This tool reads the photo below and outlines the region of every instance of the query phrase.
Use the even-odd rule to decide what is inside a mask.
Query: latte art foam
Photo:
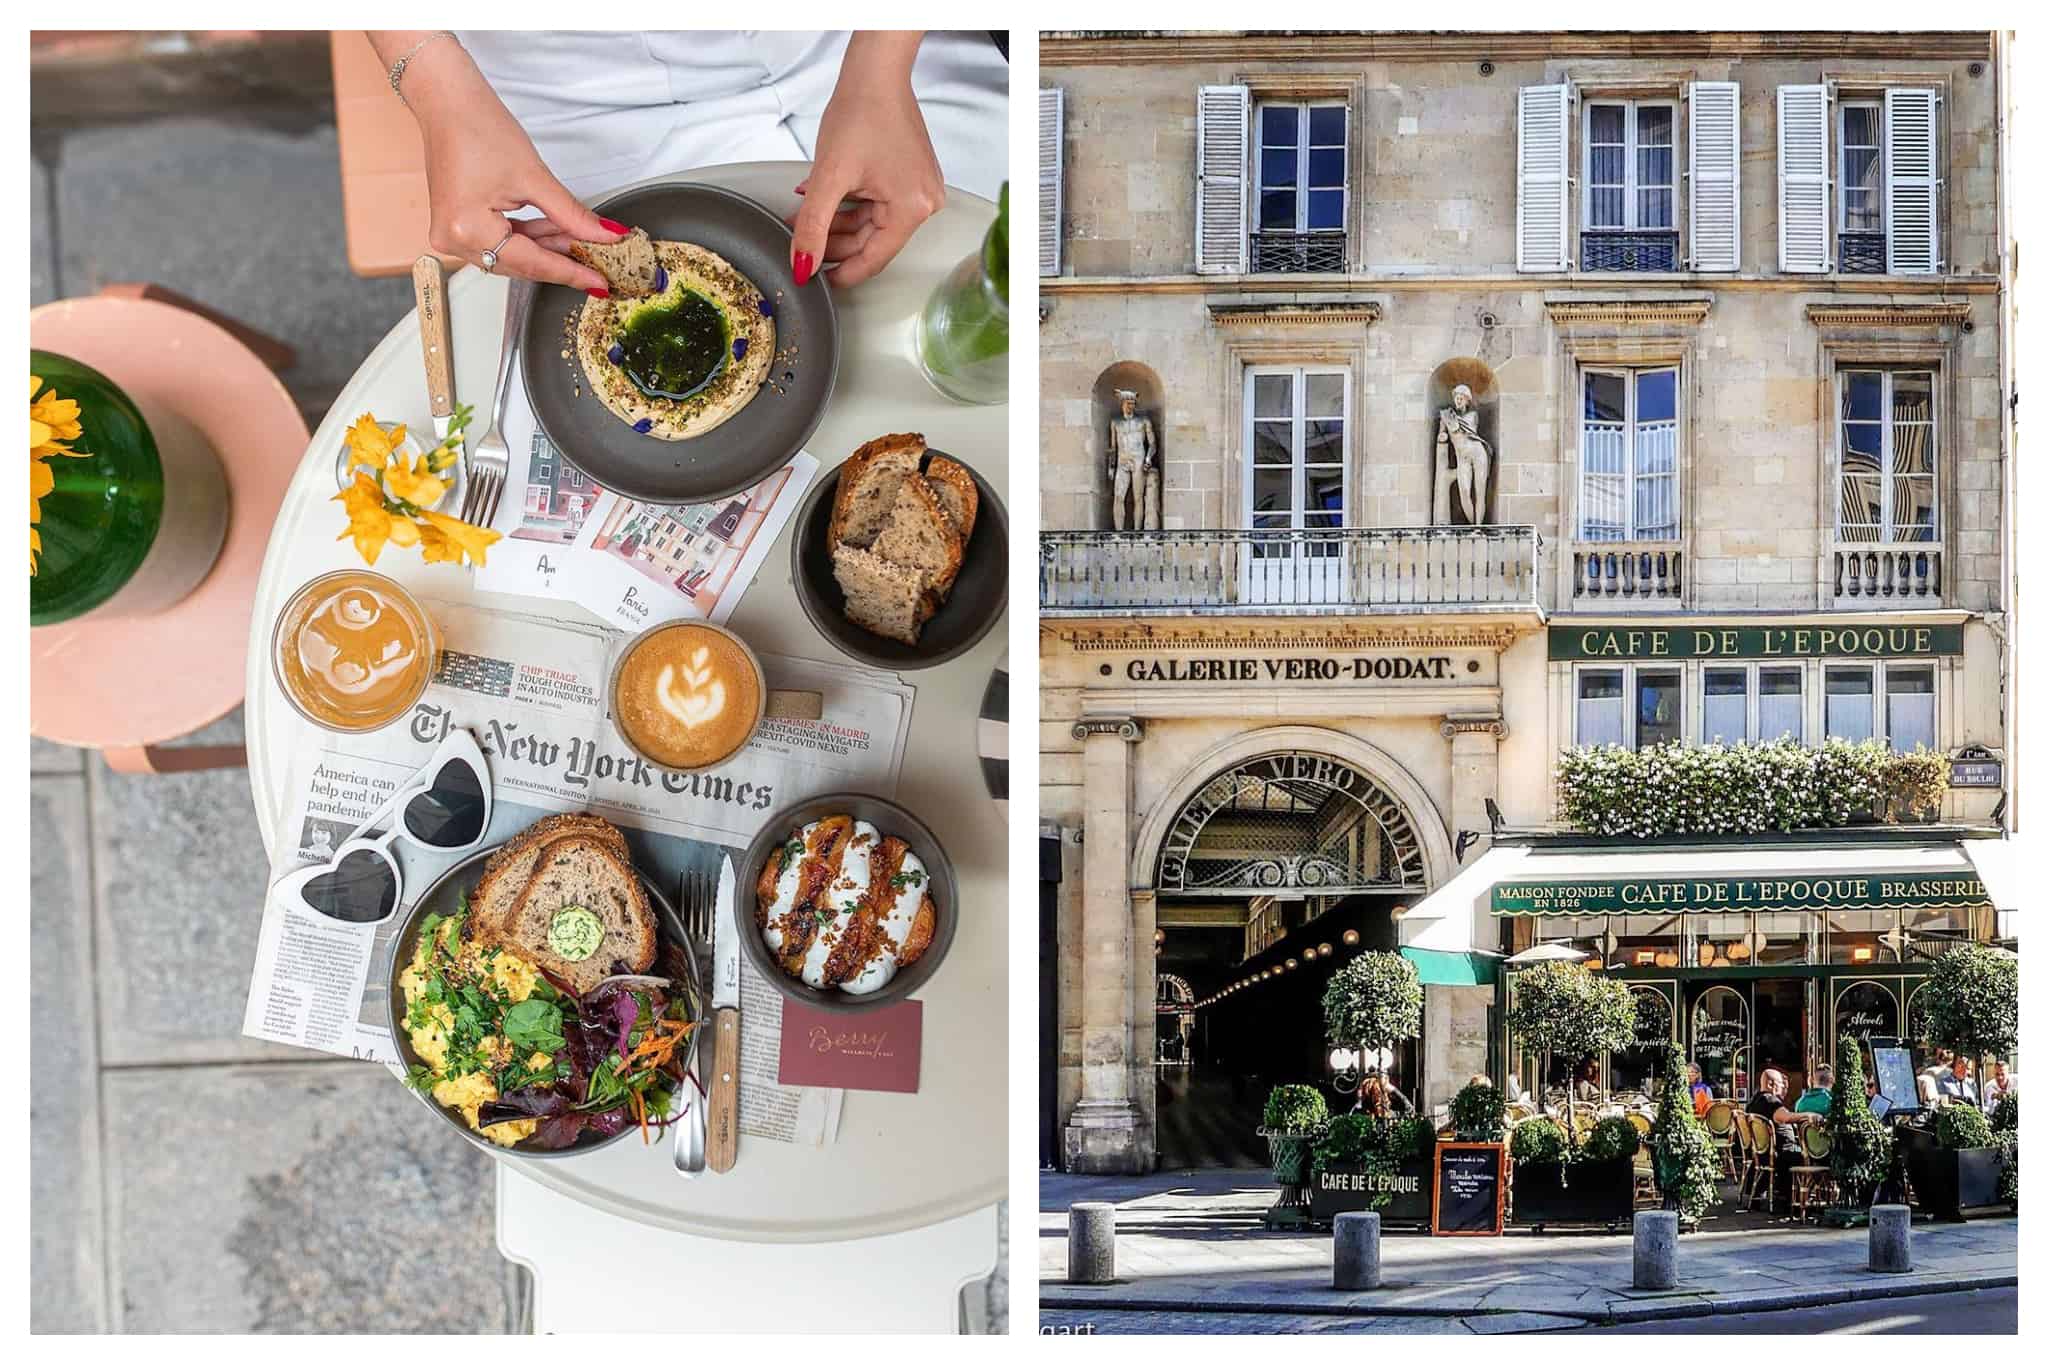
[[[763,684],[746,648],[723,630],[697,622],[679,622],[653,630],[634,643],[615,673],[612,701],[614,719],[628,743],[653,762],[675,769],[703,768],[725,760],[746,742],[757,724],[763,704]]]

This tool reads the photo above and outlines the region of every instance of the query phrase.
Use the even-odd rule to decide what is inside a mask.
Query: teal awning
[[[1495,983],[1497,975],[1497,957],[1487,953],[1443,951],[1403,946],[1398,952],[1417,967],[1420,982],[1425,985],[1464,986],[1489,986]]]

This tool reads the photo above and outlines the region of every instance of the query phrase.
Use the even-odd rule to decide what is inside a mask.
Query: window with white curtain
[[[1749,736],[1749,669],[1741,667],[1705,668],[1703,678],[1703,699],[1701,737],[1704,742],[1730,744],[1743,742]]]
[[[1677,369],[1664,367],[1651,369],[1586,369],[1583,379],[1579,538],[1584,541],[1672,541],[1679,537]]]
[[[1838,531],[1843,541],[1876,543],[1923,542],[1938,539],[1935,469],[1934,375],[1927,370],[1846,369],[1840,372],[1840,455]]]
[[[1785,738],[1804,740],[1803,668],[1797,667],[1761,667],[1758,671],[1759,684],[1758,721],[1753,738],[1766,742]]]
[[[1638,749],[1681,739],[1681,671],[1675,668],[1628,666],[1613,668],[1584,668],[1577,672],[1575,744],[1582,745],[1616,744]]]
[[[1675,108],[1668,102],[1600,101],[1586,105],[1586,226],[1588,230],[1675,229],[1674,189],[1675,175]]]
[[[1803,741],[1803,670],[1800,666],[1712,665],[1702,669],[1701,741],[1708,743],[1768,742],[1784,738]]]
[[[1885,668],[1886,732],[1889,745],[1895,752],[1908,753],[1918,747],[1933,748],[1935,740],[1934,715],[1934,680],[1932,668],[1889,665]]]
[[[1874,667],[1866,665],[1851,667],[1830,667],[1825,672],[1825,730],[1827,737],[1858,741],[1869,739],[1874,735]]]

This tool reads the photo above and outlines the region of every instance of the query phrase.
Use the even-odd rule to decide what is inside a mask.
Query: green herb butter
[[[548,936],[549,948],[567,961],[583,961],[596,952],[603,939],[603,925],[596,915],[581,906],[567,906],[556,913],[550,922]]]

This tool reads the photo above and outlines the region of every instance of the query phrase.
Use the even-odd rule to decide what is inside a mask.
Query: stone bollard
[[[1333,1287],[1339,1290],[1374,1290],[1381,1286],[1381,1266],[1380,1245],[1381,1217],[1379,1212],[1339,1212],[1334,1219]]]
[[[1633,1217],[1633,1288],[1640,1290],[1667,1290],[1675,1287],[1678,1278],[1677,1269],[1678,1212],[1662,1210],[1638,1210]]]
[[[1912,1267],[1910,1209],[1904,1205],[1881,1205],[1873,1205],[1869,1212],[1869,1269],[1874,1272],[1893,1273],[1910,1271]]]
[[[1108,1202],[1079,1202],[1069,1207],[1069,1284],[1105,1284],[1113,1281],[1115,1273],[1115,1205]]]

